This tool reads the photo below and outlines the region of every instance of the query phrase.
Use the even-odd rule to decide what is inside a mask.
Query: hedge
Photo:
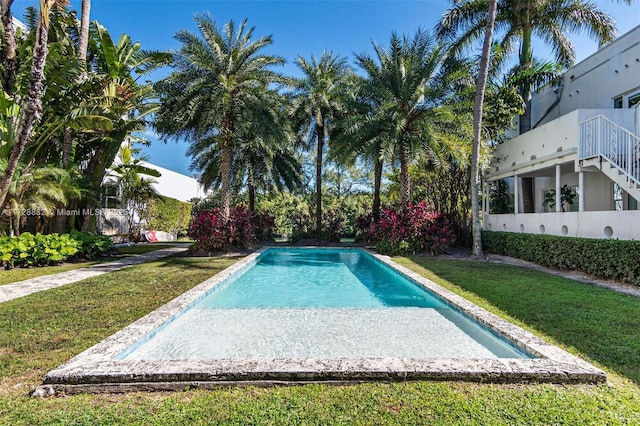
[[[640,285],[640,241],[595,239],[555,236],[539,234],[516,233],[483,231],[482,238],[485,252],[508,256],[536,263],[543,266],[561,269],[582,271],[602,278],[614,280]]]
[[[147,210],[143,215],[147,222],[147,228],[171,233],[175,235],[186,235],[188,231],[191,218],[192,204],[167,197],[159,197],[161,198],[151,200],[147,202]]]

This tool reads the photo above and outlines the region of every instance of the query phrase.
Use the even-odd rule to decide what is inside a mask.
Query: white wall
[[[483,219],[484,229],[494,231],[518,232],[589,238],[609,238],[625,240],[640,240],[640,226],[636,226],[640,221],[640,210],[627,210],[625,211],[604,211],[551,213],[543,213],[486,215]],[[544,233],[540,228],[544,226]]]
[[[559,85],[546,87],[533,95],[532,102],[532,124],[537,123],[561,93],[560,102],[541,120],[540,125],[548,122],[577,109],[608,109],[613,108],[613,99],[622,95],[626,109],[628,96],[640,92],[640,25],[602,48],[581,62],[569,69],[563,76]],[[625,127],[633,131],[634,127]]]
[[[161,167],[147,162],[141,162],[142,165],[156,170],[161,173],[161,177],[153,178],[157,183],[153,185],[157,192],[161,195],[186,202],[194,198],[201,198],[206,196],[206,193],[196,179]]]

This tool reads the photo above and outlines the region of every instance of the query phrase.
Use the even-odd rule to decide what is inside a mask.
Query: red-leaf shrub
[[[194,249],[201,252],[222,251],[228,251],[234,248],[249,248],[256,240],[253,221],[254,221],[253,214],[247,210],[244,206],[238,206],[231,210],[228,218],[225,218],[220,209],[216,208],[200,211],[190,225],[189,236],[196,240]]]
[[[440,253],[447,247],[454,244],[461,227],[452,217],[430,209],[424,201],[416,204],[409,204],[407,209],[399,211],[391,208],[386,208],[381,211],[380,220],[378,224],[373,223],[372,214],[363,215],[357,219],[356,224],[359,239],[377,243],[376,248],[379,252],[392,255],[425,252],[436,254]]]

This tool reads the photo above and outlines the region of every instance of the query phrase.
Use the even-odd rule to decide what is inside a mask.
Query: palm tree
[[[282,97],[272,89],[263,103],[252,110],[244,110],[237,128],[238,140],[231,167],[235,172],[232,176],[232,185],[239,190],[246,185],[249,199],[249,211],[255,211],[255,194],[257,189],[268,190],[276,189],[281,190],[285,187],[291,191],[301,186],[300,165],[294,149],[294,141],[282,108]],[[216,140],[203,139],[192,144],[187,153],[193,157],[192,169],[199,172],[201,185],[208,188],[219,184],[220,150],[216,145]]]
[[[93,86],[92,97],[86,101],[85,109],[92,110],[97,116],[106,117],[112,122],[109,128],[86,135],[82,144],[77,146],[75,152],[75,162],[81,165],[81,171],[88,186],[96,192],[103,180],[107,169],[112,165],[123,142],[132,137],[133,133],[143,131],[146,127],[148,118],[159,110],[159,105],[155,100],[156,95],[151,85],[137,83],[137,76],[142,75],[168,62],[169,55],[162,53],[142,50],[140,44],[132,42],[129,36],[123,33],[115,44],[108,31],[96,21],[93,34],[98,48],[92,65],[94,77],[88,81]],[[84,216],[81,230],[88,231],[92,225],[92,216]],[[86,199],[85,211],[95,207],[95,199]]]
[[[586,32],[601,43],[612,41],[616,37],[615,24],[611,17],[591,3],[581,0],[498,0],[494,28],[504,34],[500,43],[503,61],[508,59],[508,54],[514,51],[517,43],[519,50],[519,67],[523,69],[529,68],[533,63],[533,53],[532,44],[534,35],[552,48],[558,62],[565,66],[571,65],[575,59],[574,47],[566,34]],[[461,0],[455,2],[452,8],[446,11],[437,26],[437,35],[442,39],[455,39],[452,44],[452,51],[458,53],[478,40],[484,35],[488,17],[487,2],[482,0]]]
[[[487,83],[490,60],[491,48],[497,5],[497,0],[490,0],[489,4],[485,34],[483,45],[479,71],[476,86],[476,93],[474,109],[474,133],[472,157],[471,170],[471,190],[472,224],[473,239],[472,248],[472,255],[478,257],[482,256],[482,238],[480,226],[479,203],[479,191],[480,177],[479,168],[483,107],[485,91]]]
[[[26,216],[35,216],[37,220],[43,217],[49,218],[54,216],[56,205],[61,202],[66,202],[66,189],[63,181],[69,178],[68,172],[62,169],[50,166],[38,165],[26,165],[19,163],[10,185],[6,202],[6,206],[11,213],[9,217],[11,232],[16,236],[20,234],[20,229]],[[6,160],[0,160],[0,171],[6,167]]]
[[[8,190],[24,149],[31,142],[34,125],[41,120],[42,108],[42,101],[44,73],[44,69],[48,52],[48,37],[50,17],[52,7],[63,8],[68,4],[68,0],[40,0],[40,9],[38,23],[35,36],[35,44],[33,49],[31,69],[21,112],[18,118],[16,135],[3,176],[0,180],[0,206],[2,206],[8,194]],[[3,15],[8,12],[12,2],[2,3]],[[9,34],[10,38],[12,35],[15,39],[15,34]]]
[[[138,229],[135,228],[136,222],[136,218],[141,216],[141,212],[149,200],[158,196],[153,184],[157,182],[143,176],[160,177],[161,174],[155,169],[144,166],[141,162],[147,159],[143,157],[136,158],[139,150],[128,145],[124,145],[120,147],[118,154],[118,164],[111,169],[117,174],[116,183],[127,211],[129,234],[137,234]]]
[[[219,171],[223,214],[228,217],[230,209],[230,198],[234,152],[238,147],[238,130],[243,111],[257,108],[261,103],[270,84],[284,81],[283,77],[269,68],[284,63],[284,58],[261,53],[263,49],[272,43],[272,36],[267,36],[253,40],[254,27],[247,27],[247,20],[243,21],[237,28],[232,20],[220,30],[210,15],[196,15],[195,20],[202,37],[187,31],[179,31],[174,37],[183,44],[179,51],[174,54],[174,71],[156,86],[161,98],[161,108],[154,125],[162,137],[182,137],[197,141],[210,141],[220,152]]]
[[[377,120],[373,113],[384,103],[386,91],[380,89],[370,80],[366,80],[358,77],[356,83],[356,90],[353,95],[352,104],[348,109],[352,112],[342,119],[338,126],[341,131],[335,136],[336,142],[332,148],[332,156],[340,162],[350,164],[355,163],[358,157],[369,163],[373,162],[374,176],[373,185],[374,189],[372,207],[372,217],[373,223],[379,223],[381,202],[380,196],[384,161],[392,156],[388,148],[394,146],[389,139],[389,132],[380,131],[382,123]]]
[[[495,29],[505,34],[500,42],[503,52],[512,52],[519,43],[519,66],[522,71],[531,67],[534,61],[532,44],[535,35],[552,48],[559,63],[568,66],[574,62],[574,48],[566,34],[585,31],[601,43],[609,42],[616,37],[615,25],[611,17],[590,2],[583,0],[498,0],[495,22]],[[456,38],[452,45],[453,51],[458,52],[478,40],[484,33],[487,23],[487,2],[483,0],[461,0],[455,2],[452,8],[445,12],[437,27],[437,35],[443,39]],[[531,117],[530,104],[532,87],[525,82],[520,88],[520,92],[525,102],[525,109],[520,118],[520,134],[531,130]],[[533,193],[532,178],[523,179],[523,212],[533,212]]]
[[[300,56],[296,59],[296,63],[305,77],[294,81],[294,91],[292,99],[292,113],[300,134],[310,142],[315,138],[316,154],[316,231],[320,232],[322,228],[322,181],[323,155],[325,143],[329,140],[333,123],[346,112],[347,101],[352,88],[349,83],[352,79],[352,73],[346,59],[325,50],[318,61],[313,55],[309,61]]]
[[[444,45],[438,42],[426,32],[418,30],[413,38],[399,37],[396,33],[392,33],[388,49],[374,42],[375,59],[365,54],[356,55],[357,63],[367,74],[372,91],[377,98],[374,112],[368,117],[367,134],[372,135],[385,135],[400,163],[400,197],[401,203],[404,209],[410,200],[410,187],[409,164],[412,153],[420,149],[429,152],[432,141],[445,129],[454,130],[452,123],[455,118],[444,101],[449,92],[447,73],[442,70],[448,53]]]

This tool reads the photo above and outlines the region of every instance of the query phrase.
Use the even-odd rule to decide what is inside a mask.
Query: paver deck
[[[134,256],[130,256],[111,262],[103,263],[60,273],[32,278],[14,283],[0,286],[0,303],[28,295],[37,292],[54,288],[129,267],[135,265],[152,261],[165,257],[186,251],[188,247],[177,246],[158,250]]]

